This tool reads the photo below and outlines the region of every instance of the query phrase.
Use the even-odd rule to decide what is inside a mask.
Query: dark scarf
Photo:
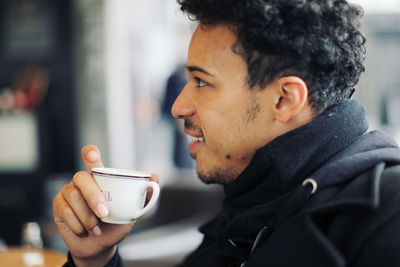
[[[309,123],[277,138],[257,151],[250,164],[233,183],[224,187],[226,196],[223,202],[223,211],[218,218],[216,224],[216,236],[220,249],[227,256],[237,253],[224,249],[227,239],[234,240],[237,244],[242,243],[244,247],[249,246],[253,243],[255,237],[261,228],[272,223],[277,212],[282,206],[292,189],[304,180],[306,176],[318,169],[321,165],[334,155],[345,148],[353,142],[367,130],[368,126],[363,108],[357,100],[344,100],[338,105],[328,109]]]

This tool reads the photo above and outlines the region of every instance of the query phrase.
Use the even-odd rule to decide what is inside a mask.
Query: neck
[[[300,111],[288,120],[286,122],[282,123],[282,129],[281,135],[294,130],[302,126],[307,124],[313,120],[316,116],[315,112],[313,110],[309,104],[307,102]]]
[[[225,186],[226,199],[225,207],[234,213],[270,200],[289,190],[334,154],[346,147],[367,130],[368,126],[365,117],[364,110],[358,101],[347,100],[334,107],[328,109],[314,119],[307,118],[311,121],[297,127],[279,136],[258,150],[248,166],[232,184]],[[299,124],[303,123],[307,120],[299,120]]]

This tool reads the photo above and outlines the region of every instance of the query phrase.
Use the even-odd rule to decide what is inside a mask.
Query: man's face
[[[247,80],[247,66],[242,57],[232,51],[232,46],[238,39],[228,27],[221,25],[215,26],[199,26],[194,33],[189,48],[187,66],[189,80],[185,87],[172,107],[172,112],[175,118],[185,119],[185,133],[193,137],[190,146],[190,153],[197,163],[197,171],[201,180],[207,183],[214,183],[227,184],[235,180],[250,162],[256,150],[272,140],[276,135],[273,130],[274,119],[270,110],[273,105],[272,98],[268,97],[269,87],[262,89],[256,88],[250,89]]]

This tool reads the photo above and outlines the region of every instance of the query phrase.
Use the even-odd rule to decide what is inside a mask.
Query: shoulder
[[[365,237],[365,239],[358,252],[357,257],[357,266],[386,266],[391,267],[400,266],[400,165],[386,167],[382,173],[379,180],[379,185],[376,192],[379,196],[379,202],[373,213],[371,213],[372,221],[368,224],[371,230]]]
[[[347,255],[347,259],[352,262],[351,266],[400,266],[400,165],[386,166],[378,163],[378,165],[354,179],[354,181],[343,190],[354,193],[354,198],[347,194],[350,205],[337,214],[333,220],[331,225],[329,234],[333,242],[341,249],[342,253]]]
[[[395,183],[400,184],[400,164],[396,165],[386,166],[383,172],[382,173],[382,178],[391,179],[392,179],[392,182]]]
[[[400,165],[395,165],[391,166],[386,166],[381,173],[376,174],[375,181],[375,193],[378,200],[377,204],[378,208],[382,208],[386,206],[390,209],[396,211],[397,215],[400,216]]]

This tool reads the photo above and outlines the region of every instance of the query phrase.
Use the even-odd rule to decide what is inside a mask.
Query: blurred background
[[[140,170],[160,174],[161,198],[157,208],[138,222],[132,233],[120,246],[120,251],[127,265],[147,262],[156,266],[166,266],[179,260],[199,243],[202,238],[195,229],[220,209],[221,187],[202,185],[197,179],[193,163],[187,151],[187,138],[181,133],[181,125],[171,118],[170,107],[185,83],[186,77],[182,66],[185,62],[188,44],[195,25],[180,13],[174,0],[0,0],[0,246],[21,246],[24,241],[24,224],[34,222],[41,228],[42,246],[66,252],[66,248],[59,236],[52,221],[52,199],[62,186],[70,180],[74,173],[84,167],[80,159],[80,148],[86,144],[95,144],[100,148],[105,165],[109,167]],[[363,30],[367,38],[367,69],[361,79],[355,95],[366,107],[371,129],[383,129],[400,141],[400,101],[400,2],[396,0],[357,0],[364,8]]]

